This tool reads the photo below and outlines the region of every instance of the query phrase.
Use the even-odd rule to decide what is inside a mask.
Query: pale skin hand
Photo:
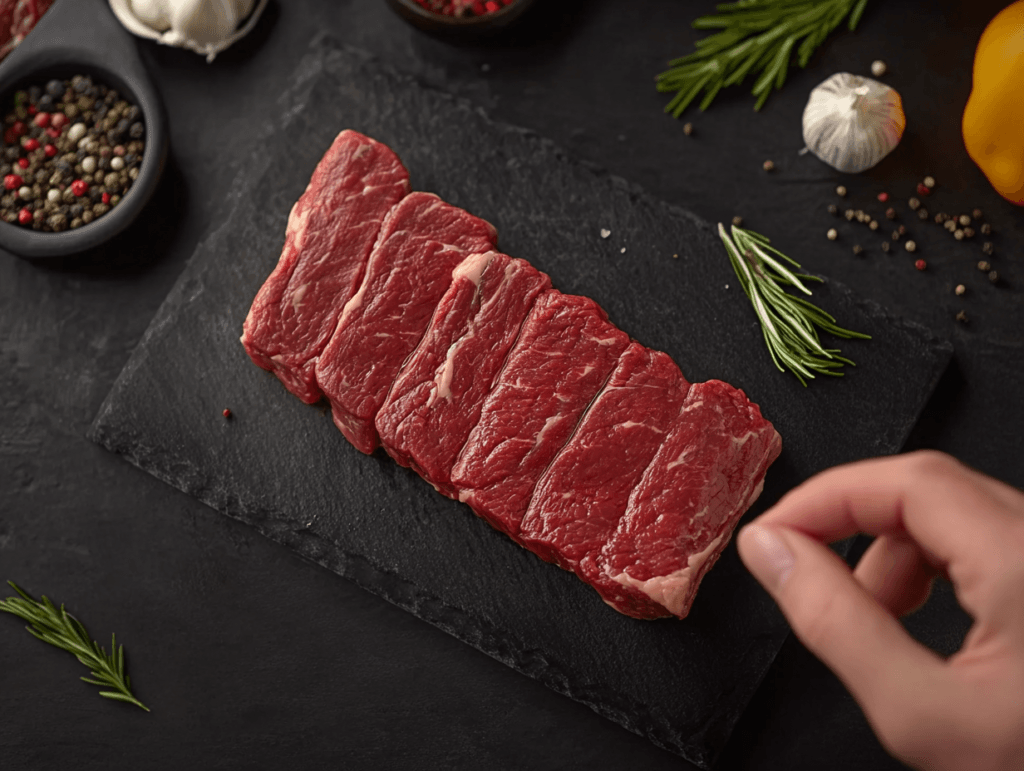
[[[800,640],[837,674],[858,702],[883,745],[900,760],[925,771],[1019,771],[1024,768],[1024,493],[972,470],[948,456],[932,451],[846,465],[824,472],[789,493],[777,505],[742,530],[736,540],[742,560],[780,606]],[[974,623],[960,651],[946,660],[913,640],[897,619],[924,603],[936,575],[946,575]],[[853,571],[825,545],[860,532],[878,536]]]

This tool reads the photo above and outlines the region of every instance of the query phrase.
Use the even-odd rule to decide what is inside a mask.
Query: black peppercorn
[[[55,99],[57,99],[64,94],[65,88],[62,81],[56,79],[52,79],[46,83],[46,94]]]
[[[982,235],[990,235],[992,232],[992,228],[989,223],[985,223],[980,226],[980,231]]]
[[[827,208],[828,213],[834,216],[838,215],[838,207],[834,204],[829,204]],[[127,157],[126,160],[127,162]]]
[[[131,138],[136,139],[141,139],[145,132],[144,125],[140,122],[132,123],[129,129],[129,134]]]

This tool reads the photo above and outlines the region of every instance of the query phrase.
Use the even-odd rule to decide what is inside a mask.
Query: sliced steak
[[[452,283],[438,305],[423,339],[403,367],[375,421],[384,449],[400,464],[411,467],[443,494],[456,498],[450,475],[462,446],[479,419],[483,403],[502,367],[537,296],[551,288],[549,278],[525,261],[496,252],[468,256],[452,273]]]
[[[315,371],[318,384],[331,402],[334,422],[354,446],[366,453],[372,453],[380,441],[373,422],[403,364],[422,338],[437,304],[452,283],[452,272],[469,254],[488,252],[494,247],[497,233],[489,223],[447,203],[431,193],[414,192],[397,204],[385,219],[359,289],[345,305],[333,336],[318,360]]]
[[[498,529],[516,538],[536,482],[569,437],[587,406],[602,387],[629,341],[627,335],[609,322],[605,313],[592,299],[549,291],[537,299],[496,385],[484,404],[479,422],[473,430],[452,473],[452,483],[459,491],[459,499],[470,504],[476,513]]]
[[[744,393],[723,382],[714,380],[692,385],[678,419],[630,497],[625,515],[598,557],[581,561],[581,574],[601,591],[606,601],[622,613],[643,619],[672,615],[682,618],[688,614],[699,583],[724,549],[739,519],[761,492],[765,472],[781,451],[781,438]],[[607,587],[618,583],[619,592]]]
[[[590,406],[568,443],[553,461],[537,485],[520,529],[520,543],[541,557],[573,571],[585,556],[598,554],[614,532],[626,509],[629,498],[677,417],[690,386],[671,357],[633,342],[623,353],[607,384]]]
[[[288,389],[306,403],[314,403],[323,396],[314,376],[315,363],[335,329],[341,310],[361,281],[367,261],[387,213],[410,192],[408,173],[396,155],[388,147],[354,131],[342,130],[316,168],[305,191],[292,208],[288,222],[284,247],[277,265],[259,291],[244,323],[242,342],[255,364],[276,374]]]

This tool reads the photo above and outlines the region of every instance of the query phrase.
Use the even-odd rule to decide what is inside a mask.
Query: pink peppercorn
[[[916,269],[920,271],[924,271],[928,265],[924,259],[917,259],[914,264]]]
[[[30,163],[28,159],[23,157],[18,159],[17,164],[21,169],[26,169],[29,167]]]
[[[109,193],[108,192],[104,192],[101,197],[102,203],[107,204],[109,204],[111,197]]]
[[[45,156],[53,158],[57,153],[57,148],[52,144],[47,144],[44,148]]]
[[[40,145],[39,141],[34,138],[29,137],[23,142],[23,146],[25,150],[31,152],[38,149]]]
[[[88,184],[84,180],[79,179],[72,181],[71,187],[72,193],[76,196],[83,196],[88,190]]]
[[[884,203],[888,201],[889,197],[888,192],[880,192],[877,196],[877,200]]]
[[[18,189],[23,183],[23,179],[20,175],[14,174],[8,174],[4,176],[4,186],[6,190],[10,191]]]
[[[31,223],[33,219],[33,215],[31,211],[27,208],[22,208],[18,215],[18,219],[19,223],[23,225],[27,225]]]
[[[917,193],[923,196],[927,196],[931,194],[931,189],[923,183],[918,183],[917,188],[916,186]]]
[[[52,139],[57,139],[61,136],[61,132],[55,128],[51,124],[51,127],[47,128],[45,133]]]
[[[51,125],[51,115],[46,112],[38,112],[34,117],[33,121],[37,127],[46,128]]]

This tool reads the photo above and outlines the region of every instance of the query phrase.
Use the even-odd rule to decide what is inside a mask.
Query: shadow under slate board
[[[470,105],[389,71],[365,55],[322,38],[311,47],[281,103],[281,115],[236,182],[234,211],[204,242],[157,314],[96,418],[90,436],[147,471],[556,690],[705,768],[713,762],[788,632],[783,618],[745,570],[731,545],[705,581],[689,619],[643,623],[617,614],[576,578],[528,553],[379,452],[367,458],[347,444],[322,406],[305,406],[249,361],[238,339],[250,302],[280,254],[289,209],[338,130],[352,127],[390,145],[409,166],[414,189],[430,191],[496,224],[502,249],[547,271],[558,289],[595,298],[632,337],[672,355],[693,382],[719,377],[745,390],[783,435],[784,453],[770,470],[756,514],[805,477],[837,463],[898,451],[951,355],[948,344],[827,282],[816,290],[816,300],[849,327],[872,334],[873,341],[843,344],[858,366],[844,378],[815,381],[808,389],[774,368],[715,231],[708,223],[566,156],[549,142],[527,131],[495,123]],[[235,414],[229,422],[220,417],[225,406]]]

